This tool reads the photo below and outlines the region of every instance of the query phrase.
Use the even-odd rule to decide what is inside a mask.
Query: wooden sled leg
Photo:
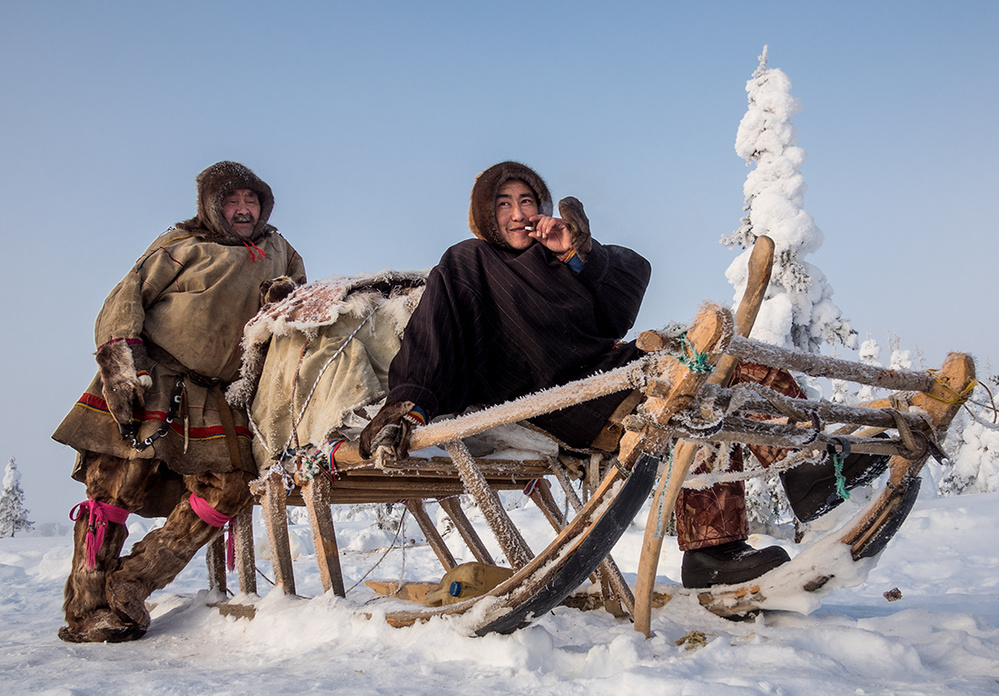
[[[456,562],[440,533],[426,511],[423,500],[409,500],[406,504],[407,508],[417,522],[426,539],[437,556],[445,571],[452,569],[456,566]]]
[[[206,560],[208,569],[209,589],[214,590],[216,589],[224,595],[227,593],[226,562],[226,553],[225,540],[224,533],[219,535],[208,544],[206,551]]]
[[[330,507],[330,490],[328,481],[321,477],[317,477],[302,485],[302,494],[307,510],[321,581],[324,591],[333,591],[336,596],[345,597],[345,591],[336,538]]]
[[[625,612],[633,616],[635,608],[635,598],[631,589],[613,558],[608,554],[598,567],[597,573],[604,599],[605,608],[611,613],[620,617]],[[555,462],[553,469],[570,505],[577,515],[582,509],[583,504],[569,482],[564,470],[559,464]],[[539,485],[535,491],[538,497],[534,501],[541,506],[549,506],[556,509],[547,481],[543,481],[544,486]],[[554,527],[555,522],[548,516]],[[560,532],[562,526],[555,529]]]
[[[512,568],[518,569],[529,563],[533,555],[526,541],[512,522],[502,504],[497,493],[491,489],[465,445],[459,441],[446,443],[446,449],[457,467],[465,488],[476,500],[506,557]]]
[[[296,590],[291,558],[290,543],[287,525],[286,496],[282,480],[278,474],[271,474],[266,479],[261,500],[268,537],[271,546],[272,562],[276,584],[281,585],[285,594],[295,594]]]
[[[437,500],[451,519],[464,542],[478,562],[490,565],[495,565],[493,558],[461,507],[460,502],[456,496]]]
[[[249,595],[257,594],[255,554],[252,523],[253,517],[253,505],[247,507],[237,515],[234,521],[236,566],[238,577],[239,589],[241,593]]]
[[[843,528],[830,533],[828,540],[846,545],[854,561],[874,557],[881,553],[900,527],[916,501],[920,481],[918,475],[929,454],[924,452],[910,458],[896,454],[891,458],[888,482],[883,490]],[[701,605],[715,614],[726,616],[768,606],[780,607],[781,594],[774,594],[776,587],[785,594],[793,584],[803,593],[824,593],[836,587],[835,576],[827,572],[809,556],[807,549],[789,563],[774,570],[775,576],[739,586],[706,590],[697,595]],[[974,381],[974,364],[970,357],[960,354],[950,354],[941,369],[937,371],[926,391],[914,393],[911,404],[927,417],[937,438],[941,436],[969,394]],[[826,544],[827,539],[820,539],[813,546]]]

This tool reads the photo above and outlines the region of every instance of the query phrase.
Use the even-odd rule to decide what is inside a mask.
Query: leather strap
[[[241,462],[240,454],[233,416],[230,408],[225,399],[219,384],[215,384],[211,388],[212,393],[215,395],[220,419],[225,434],[225,438],[229,452],[230,460],[234,468],[238,470],[243,468]]]

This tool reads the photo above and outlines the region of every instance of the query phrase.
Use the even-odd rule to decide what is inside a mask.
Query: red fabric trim
[[[222,424],[214,426],[191,427],[188,436],[190,440],[206,440],[224,438],[225,434]],[[77,402],[77,405],[102,413],[109,413],[106,401],[100,397],[90,393],[84,393]],[[143,422],[147,421],[164,422],[167,414],[162,411],[148,411],[144,412]],[[236,436],[248,439],[253,439],[253,434],[248,428],[241,426],[236,426]],[[171,429],[179,435],[184,436],[183,422],[175,421],[171,425]]]

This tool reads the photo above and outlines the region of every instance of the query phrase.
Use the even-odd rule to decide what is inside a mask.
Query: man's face
[[[523,181],[514,179],[506,182],[500,187],[496,197],[495,208],[497,225],[503,239],[515,250],[524,250],[534,242],[525,228],[529,223],[529,217],[539,214],[538,203],[533,192]]]
[[[244,238],[249,238],[260,215],[260,203],[257,193],[249,189],[237,189],[223,200],[223,216],[235,232]]]

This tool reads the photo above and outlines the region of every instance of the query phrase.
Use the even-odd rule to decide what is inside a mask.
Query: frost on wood
[[[3,490],[0,496],[0,537],[13,537],[16,532],[29,530],[33,528],[33,523],[27,519],[28,510],[24,506],[24,494],[20,486],[20,474],[17,470],[15,458],[11,456],[6,467],[3,483]]]
[[[797,130],[790,120],[801,108],[800,101],[790,94],[791,82],[781,70],[767,67],[767,46],[748,85],[749,107],[739,126],[735,147],[738,154],[755,167],[747,177],[744,188],[746,214],[737,230],[720,241],[728,247],[739,245],[746,250],[735,259],[725,274],[735,289],[736,305],[746,290],[749,257],[754,241],[761,235],[767,235],[775,241],[775,262],[771,281],[751,337],[768,343],[818,352],[822,344],[855,346],[855,332],[832,300],[833,290],[820,269],[804,260],[805,255],[818,251],[823,242],[823,234],[804,207],[804,195],[807,189],[800,168],[806,157],[805,151],[797,146]]]

